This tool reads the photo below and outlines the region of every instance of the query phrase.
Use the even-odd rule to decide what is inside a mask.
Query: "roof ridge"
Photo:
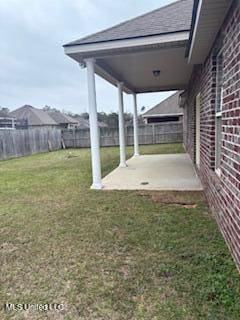
[[[158,11],[174,5],[177,3],[184,2],[188,1],[186,0],[177,0],[173,2],[158,8],[152,10],[148,12],[146,12],[137,16],[133,18],[128,19],[117,24],[111,27],[106,28],[88,35],[83,37],[79,39],[77,39],[82,41],[92,36],[95,36],[101,33],[112,30],[113,29],[121,26],[131,21],[131,22],[135,20],[151,14]],[[63,44],[63,48],[65,46],[71,45],[72,42],[76,42],[74,41],[68,43],[64,45]]]

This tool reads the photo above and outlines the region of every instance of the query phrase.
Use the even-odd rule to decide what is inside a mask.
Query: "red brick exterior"
[[[216,220],[227,243],[240,271],[240,9],[237,1],[230,10],[212,49],[208,57],[202,66],[195,66],[187,93],[187,98],[184,110],[184,140],[185,146],[194,162],[195,160],[195,105],[196,97],[200,92],[200,165],[198,171],[204,187],[209,204],[215,214]],[[216,63],[215,58],[216,46],[221,42],[220,47],[223,53],[223,89],[222,124],[221,170],[220,178],[215,172],[215,106],[216,84]]]

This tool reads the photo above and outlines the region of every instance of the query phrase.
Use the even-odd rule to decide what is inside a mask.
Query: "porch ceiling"
[[[65,53],[78,62],[84,67],[86,58],[93,57],[96,61],[96,65],[95,72],[104,79],[116,86],[121,81],[124,85],[123,89],[127,93],[139,93],[154,92],[172,90],[184,90],[188,83],[192,70],[192,66],[188,64],[185,54],[187,45],[187,40],[189,36],[188,31],[180,34],[172,35],[170,39],[165,38],[165,41],[158,40],[155,44],[153,39],[143,45],[143,38],[141,43],[134,45],[134,41],[131,42],[130,46],[126,46],[124,41],[114,48],[112,43],[106,49],[102,44],[101,48],[84,48],[88,51],[83,50],[82,46],[76,47],[65,47]],[[159,76],[154,76],[153,71],[158,69],[160,72]]]
[[[145,52],[134,53],[126,54],[119,56],[108,57],[107,59],[101,59],[97,60],[97,64],[101,66],[111,74],[117,74],[119,79],[129,87],[133,91],[137,93],[151,92],[164,90],[176,90],[185,89],[191,73],[191,66],[187,65],[185,58],[185,46],[180,46],[182,47],[167,48]],[[153,73],[154,70],[160,70],[160,75],[156,77]]]

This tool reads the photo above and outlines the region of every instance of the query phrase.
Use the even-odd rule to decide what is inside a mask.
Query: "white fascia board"
[[[174,114],[160,114],[146,115],[142,115],[143,118],[151,118],[158,117],[173,116],[181,116],[184,114],[182,113],[176,113]]]
[[[182,32],[178,32],[167,34],[153,36],[141,37],[132,39],[116,40],[109,41],[97,43],[84,44],[68,46],[64,47],[65,55],[77,53],[81,54],[108,50],[121,49],[126,49],[130,48],[135,47],[160,44],[181,41],[185,41],[189,40],[189,31],[184,31]]]
[[[201,0],[199,0],[197,11],[195,23],[194,28],[191,44],[189,53],[188,62],[189,63],[191,63],[192,54],[194,45],[195,45],[197,31],[199,24],[200,13],[201,11],[203,1]]]
[[[188,63],[191,64],[198,64],[203,63],[213,44],[216,36],[233,1],[234,0],[219,0],[217,1],[199,0],[196,17],[191,44],[189,52]],[[203,20],[211,18],[211,25],[205,24]]]

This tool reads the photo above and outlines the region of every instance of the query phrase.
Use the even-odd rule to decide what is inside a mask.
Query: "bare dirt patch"
[[[169,204],[178,206],[190,209],[195,208],[199,205],[202,204],[206,205],[206,200],[203,192],[201,191],[146,191],[142,192],[139,192],[140,195],[150,197],[154,202],[162,204]]]

